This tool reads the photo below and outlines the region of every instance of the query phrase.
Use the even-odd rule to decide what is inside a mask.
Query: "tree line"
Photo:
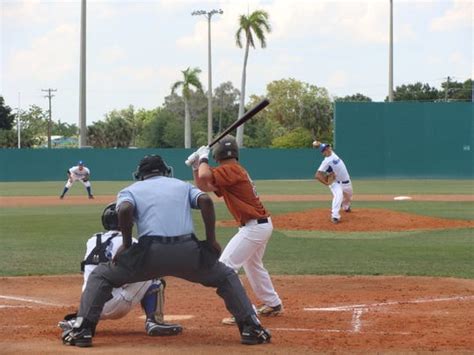
[[[183,80],[176,82],[161,106],[150,110],[136,108],[131,105],[125,108],[108,112],[103,119],[88,126],[87,139],[90,146],[98,148],[123,148],[132,146],[142,148],[180,148],[186,146],[185,139],[193,147],[207,144],[207,95],[203,90],[198,77],[199,71],[194,68],[189,68],[183,72]],[[331,98],[326,88],[290,78],[273,81],[267,85],[266,93],[262,95],[252,95],[246,106],[250,108],[266,96],[272,103],[255,118],[246,123],[243,138],[243,147],[277,148],[293,148],[308,147],[315,137],[331,143],[333,131],[332,122],[335,102],[372,102],[371,97],[358,93],[342,97]],[[20,119],[22,147],[34,147],[43,145],[47,139],[48,112],[33,104],[26,110],[14,113],[0,95],[0,147],[17,147],[17,128],[16,119]],[[394,91],[394,101],[450,102],[472,101],[472,79],[462,82],[449,81],[449,92],[445,92],[447,82],[441,84],[441,90],[420,82],[398,86]],[[239,113],[240,93],[230,81],[217,86],[213,92],[213,136],[217,135],[234,122]],[[78,129],[77,125],[53,120],[51,134],[66,137],[77,137]],[[189,124],[186,130],[186,120]]]

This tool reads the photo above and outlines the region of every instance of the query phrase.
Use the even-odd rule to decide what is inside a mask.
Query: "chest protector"
[[[121,233],[114,233],[102,243],[102,238],[103,234],[99,233],[95,234],[96,240],[96,245],[87,257],[81,263],[81,272],[84,272],[85,265],[98,265],[98,264],[110,261],[112,259],[112,255],[107,251],[108,247],[111,243],[112,239],[118,236]]]

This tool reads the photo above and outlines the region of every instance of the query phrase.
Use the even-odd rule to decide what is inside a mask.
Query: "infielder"
[[[112,298],[106,302],[100,316],[101,320],[122,318],[128,314],[134,306],[140,303],[146,315],[145,324],[145,330],[148,335],[152,336],[173,335],[178,334],[182,331],[182,327],[177,324],[170,324],[164,323],[164,292],[166,285],[164,281],[159,279],[127,284],[112,290]],[[82,290],[86,288],[89,277],[98,264],[111,261],[114,257],[122,244],[122,235],[118,227],[118,220],[115,203],[111,203],[104,210],[101,219],[106,232],[93,235],[87,242],[87,246],[84,259],[81,263],[81,269],[84,279]],[[65,333],[71,331],[74,325],[77,314],[65,315],[65,319],[59,322],[58,325]]]
[[[90,176],[90,170],[84,166],[84,161],[79,161],[77,165],[70,168],[67,172],[67,176],[68,178],[63,191],[61,195],[60,194],[60,199],[63,199],[69,188],[73,185],[75,181],[81,181],[86,188],[88,195],[89,199],[93,199],[94,197],[91,191],[91,184],[89,180]]]
[[[318,148],[324,157],[325,157],[315,174],[315,179],[328,186],[333,195],[331,214],[331,219],[333,223],[338,224],[341,218],[340,211],[341,207],[346,212],[350,212],[353,193],[352,185],[348,171],[342,159],[336,155],[329,144],[325,144],[314,140],[313,147]]]
[[[122,232],[123,244],[117,252],[114,263],[101,263],[90,276],[85,289],[82,295],[77,319],[72,330],[62,336],[64,344],[85,347],[92,346],[92,331],[99,320],[104,305],[111,297],[112,289],[128,283],[138,282],[169,275],[214,288],[219,296],[224,300],[226,307],[237,320],[242,344],[255,345],[270,342],[271,335],[261,324],[236,273],[218,260],[220,253],[220,246],[215,237],[215,213],[213,201],[209,196],[190,184],[171,177],[171,169],[159,155],[148,155],[141,160],[134,175],[138,181],[120,191],[117,200],[118,220]],[[194,233],[192,209],[200,209],[205,229],[206,240],[198,241]],[[135,223],[137,228],[138,243],[132,244],[132,230]]]
[[[273,227],[269,212],[265,209],[258,196],[254,185],[247,172],[238,162],[239,152],[237,142],[233,136],[227,135],[214,145],[212,152],[214,160],[219,164],[216,168],[211,168],[208,163],[209,147],[205,146],[200,147],[197,151],[189,156],[188,161],[192,163],[194,180],[197,186],[205,192],[213,192],[219,197],[223,197],[229,211],[240,226],[237,232],[226,246],[220,258],[223,263],[230,267],[237,273],[243,267],[252,289],[257,297],[264,304],[257,308],[258,314],[264,316],[275,316],[283,312],[282,302],[274,288],[269,273],[265,268],[262,261],[267,244],[272,234]],[[235,318],[224,318],[223,324],[235,324]]]

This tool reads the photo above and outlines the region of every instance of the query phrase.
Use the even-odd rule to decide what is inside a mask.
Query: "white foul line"
[[[424,299],[419,299],[411,301],[396,301],[379,303],[369,304],[361,304],[341,306],[322,308],[303,308],[304,311],[348,311],[356,309],[365,308],[381,307],[389,305],[393,305],[414,304],[434,302],[453,301],[462,301],[474,299],[474,295],[470,296],[461,296],[440,298]]]
[[[324,312],[353,311],[351,324],[352,328],[351,332],[358,333],[361,331],[362,326],[362,322],[361,318],[363,313],[367,311],[371,308],[387,306],[392,305],[415,304],[434,302],[453,301],[462,301],[474,299],[474,295],[469,296],[464,296],[446,297],[440,298],[422,299],[418,299],[411,301],[396,301],[379,303],[369,304],[362,304],[341,306],[321,308],[303,308],[304,311],[322,311]]]
[[[21,301],[26,302],[39,304],[43,305],[59,307],[63,307],[65,305],[56,304],[33,299],[20,297],[10,296],[0,295],[0,299],[4,299],[17,301]]]

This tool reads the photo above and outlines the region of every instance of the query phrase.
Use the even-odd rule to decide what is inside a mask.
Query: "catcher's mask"
[[[117,230],[119,229],[118,222],[118,215],[116,209],[116,203],[114,202],[107,205],[102,214],[101,221],[102,219],[102,224],[106,231],[107,230]]]
[[[223,137],[220,141],[215,144],[212,150],[212,153],[214,160],[219,161],[234,158],[238,160],[239,156],[239,149],[235,138],[231,135],[226,135],[228,136]]]
[[[140,162],[136,170],[133,174],[134,180],[143,180],[145,176],[153,174],[159,174],[163,176],[169,177],[173,176],[172,168],[166,164],[166,162],[158,155],[146,155]]]

